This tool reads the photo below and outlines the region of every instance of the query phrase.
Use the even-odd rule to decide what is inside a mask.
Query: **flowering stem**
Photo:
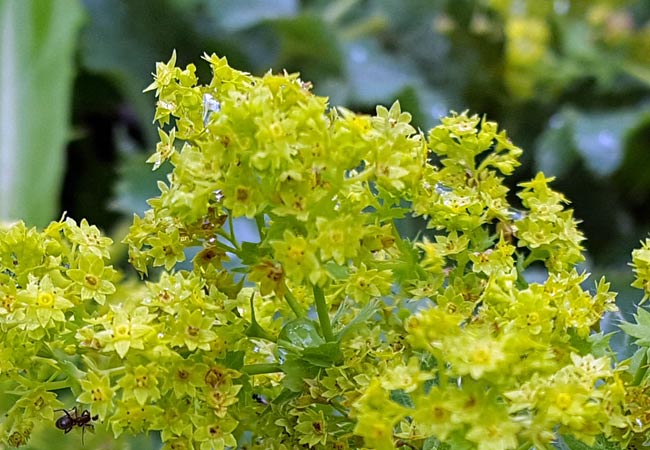
[[[226,234],[227,239],[228,239],[237,250],[237,251],[236,251],[232,253],[238,254],[237,253],[240,249],[239,243],[237,241],[235,234],[234,226],[232,217],[232,213],[229,213],[227,217],[228,217],[228,231]],[[221,230],[225,233],[223,229]]]
[[[41,385],[45,390],[52,391],[58,390],[65,389],[70,387],[70,384],[68,380],[60,380],[58,381],[54,381],[46,382]]]
[[[313,285],[313,290],[316,308],[323,335],[326,341],[331,342],[335,341],[335,338],[332,329],[329,317],[328,310],[325,298],[322,290],[318,285]]]
[[[219,241],[218,243],[217,241],[218,246],[226,251],[234,254],[237,255],[239,250],[235,247],[229,245],[223,242]],[[227,235],[223,235],[229,240],[230,240],[230,236]]]
[[[300,318],[305,316],[305,313],[289,289],[285,286],[284,298],[287,302],[289,306],[297,317]]]
[[[246,365],[242,367],[241,371],[249,375],[253,375],[282,372],[280,364],[272,363],[261,363],[259,364],[254,364]]]
[[[254,291],[250,297],[251,317],[251,324],[246,331],[247,336],[252,337],[261,338],[272,342],[276,342],[276,339],[260,326],[256,319],[254,305]]]
[[[264,240],[265,238],[265,234],[266,226],[264,222],[264,219],[263,214],[259,214],[255,216],[255,221],[257,226],[260,239],[260,242]]]

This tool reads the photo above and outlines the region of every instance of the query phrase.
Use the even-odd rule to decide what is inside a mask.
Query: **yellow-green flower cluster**
[[[2,417],[0,421],[0,441],[16,446],[27,443],[34,427],[54,421],[54,410],[63,406],[52,391],[71,386],[64,378],[65,373],[74,376],[75,372],[64,362],[70,355],[81,354],[73,338],[75,329],[89,316],[101,309],[107,297],[116,292],[116,283],[119,279],[118,273],[108,262],[111,239],[102,236],[97,228],[82,220],[79,224],[68,218],[54,223],[41,232],[27,227],[21,222],[1,227],[0,232],[0,390],[2,394]]]
[[[231,433],[237,425],[228,408],[238,402],[240,372],[230,366],[242,367],[243,357],[232,357],[235,362],[229,365],[221,361],[247,349],[247,342],[241,340],[247,323],[238,316],[237,307],[248,304],[248,296],[228,299],[224,293],[205,286],[205,280],[191,272],[164,273],[159,281],[138,286],[130,282],[118,286],[120,274],[108,264],[110,241],[84,220],[79,224],[69,218],[52,224],[41,232],[18,223],[0,229],[0,262],[1,284],[0,333],[2,412],[0,441],[13,446],[26,444],[34,430],[55,426],[55,410],[66,407],[53,392],[69,388],[76,399],[108,425],[116,436],[126,431],[133,433],[161,430],[165,441],[186,443],[187,448],[213,448],[217,445],[232,446],[235,441]],[[171,409],[184,418],[181,425],[174,423],[160,413]],[[256,357],[262,363],[264,355]]]
[[[207,85],[198,84],[194,65],[177,68],[174,54],[168,63],[159,63],[150,89],[156,92],[160,142],[148,162],[171,171],[142,218],[136,215],[127,238],[131,263],[147,281],[125,280],[108,264],[110,241],[84,221],[62,220],[39,232],[20,223],[0,230],[0,389],[14,400],[9,407],[1,401],[0,441],[22,446],[36,427],[52,426],[54,410],[63,406],[53,392],[66,388],[114,434],[159,432],[165,449],[274,449],[433,448],[443,442],[453,448],[482,449],[548,448],[560,432],[590,443],[600,434],[626,439],[632,418],[621,373],[607,356],[594,357],[596,343],[590,336],[605,312],[614,310],[614,296],[604,279],[586,291],[587,274],[578,271],[582,237],[563,196],[550,188],[543,173],[520,186],[521,205],[511,205],[503,179],[516,169],[521,152],[493,122],[466,113],[450,115],[426,135],[409,124],[411,117],[396,103],[369,116],[331,107],[296,75],[268,73],[259,78],[230,68],[224,58],[205,55],[214,75]],[[397,220],[418,215],[428,221],[421,238],[406,239],[397,232]],[[526,269],[533,263],[548,270],[544,281],[527,282]],[[257,235],[242,242],[238,225],[245,221],[257,228]],[[642,280],[646,246],[634,254],[634,268]],[[638,328],[629,328],[634,336],[644,336]]]

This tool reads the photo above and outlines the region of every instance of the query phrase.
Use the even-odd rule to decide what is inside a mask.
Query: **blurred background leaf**
[[[23,219],[28,223],[42,226],[61,213],[59,203],[65,158],[65,148],[70,135],[70,99],[74,74],[73,57],[84,12],[79,1],[21,0],[1,0],[0,5],[0,219],[5,220]]]

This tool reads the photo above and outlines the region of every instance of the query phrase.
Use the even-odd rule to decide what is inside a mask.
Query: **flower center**
[[[558,394],[555,400],[556,405],[561,409],[566,410],[571,404],[571,395],[563,392]]]
[[[99,281],[97,277],[91,274],[86,274],[84,278],[85,285],[91,288],[96,288],[99,283]]]
[[[478,349],[472,353],[472,357],[471,358],[472,362],[479,364],[484,364],[488,362],[490,358],[490,356],[489,352],[485,349]]]
[[[128,337],[129,335],[129,329],[128,325],[119,325],[115,327],[115,331],[116,337]]]
[[[247,188],[243,187],[238,187],[236,190],[236,197],[238,201],[243,202],[247,201],[249,197],[249,192]]]
[[[37,298],[37,302],[39,306],[46,307],[53,305],[54,301],[54,297],[52,293],[47,292],[39,293],[39,294]]]

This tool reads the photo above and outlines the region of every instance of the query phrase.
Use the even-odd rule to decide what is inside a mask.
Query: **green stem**
[[[225,250],[226,251],[237,255],[239,250],[237,247],[231,246],[221,241],[217,241],[217,246]],[[224,237],[230,241],[231,237],[231,236],[224,232],[218,233],[220,232],[217,233]]]
[[[305,313],[300,305],[289,289],[285,286],[284,298],[287,302],[289,306],[297,317],[301,318],[305,316]]]
[[[643,352],[642,359],[635,373],[633,374],[634,376],[632,383],[633,386],[639,386],[647,373],[647,367],[648,357],[647,352]]]
[[[238,251],[241,250],[241,249],[235,235],[232,216],[232,212],[229,212],[227,216],[228,217],[229,239],[229,240]],[[238,253],[236,252],[232,252],[236,254]]]
[[[264,240],[265,236],[265,232],[266,226],[265,226],[263,214],[259,214],[255,216],[255,221],[257,226],[259,237],[261,242]]]
[[[60,380],[58,381],[52,381],[41,384],[41,386],[45,388],[45,390],[49,391],[65,389],[70,387],[70,383],[66,380]]]
[[[448,376],[446,371],[445,362],[444,358],[443,358],[441,353],[436,351],[433,355],[437,361],[438,383],[442,389],[446,389],[448,384]]]
[[[250,337],[261,338],[272,342],[276,342],[276,338],[269,333],[265,330],[259,324],[256,319],[254,305],[254,298],[255,292],[253,292],[250,297],[251,317],[251,324],[246,331],[246,335]]]
[[[283,372],[282,371],[280,364],[272,363],[262,363],[258,364],[254,364],[246,365],[242,367],[241,371],[249,375],[253,375],[273,373]]]
[[[331,342],[335,341],[335,339],[330,322],[328,309],[324,294],[321,288],[317,285],[313,285],[313,290],[316,308],[323,335],[326,341]]]

